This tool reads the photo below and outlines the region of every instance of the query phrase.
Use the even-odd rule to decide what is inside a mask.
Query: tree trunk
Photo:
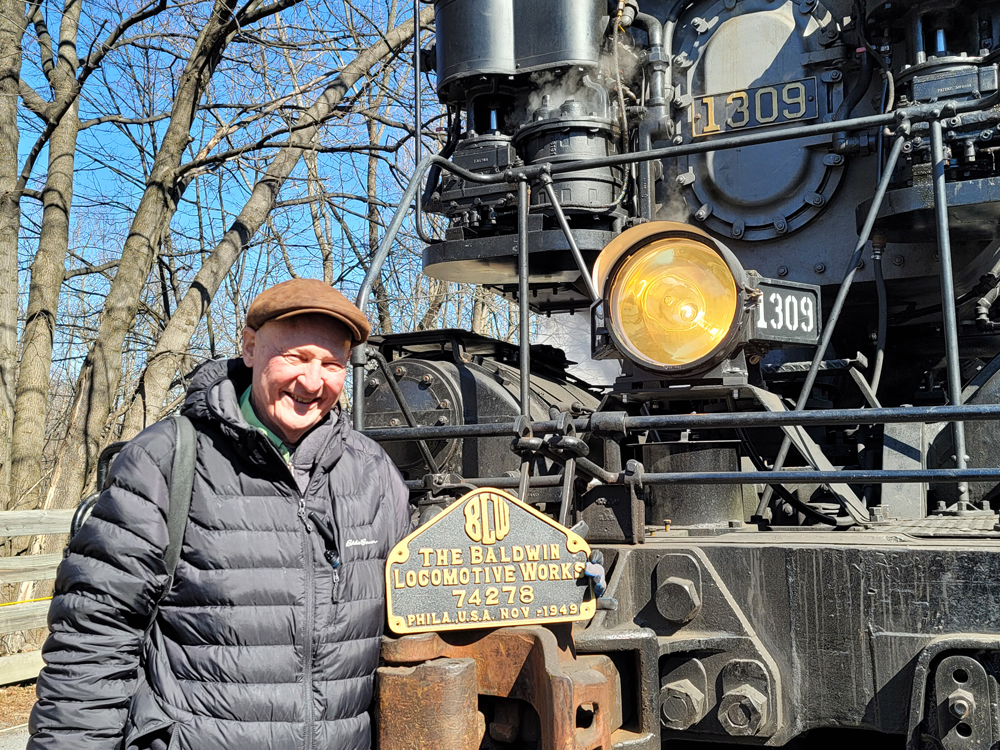
[[[216,0],[211,16],[202,29],[178,83],[169,124],[152,166],[147,184],[123,248],[122,255],[106,301],[95,340],[79,374],[67,432],[44,504],[45,508],[72,506],[78,502],[88,477],[92,473],[112,409],[120,380],[126,336],[135,319],[143,291],[163,236],[166,232],[183,188],[177,179],[178,170],[201,99],[236,25],[232,12],[237,0]]]
[[[11,467],[10,458],[15,392],[15,374],[17,363],[18,266],[19,204],[14,192],[18,179],[18,155],[19,133],[17,118],[22,39],[25,28],[24,20],[25,2],[14,0],[0,0],[0,510],[10,509],[12,501],[10,490]]]
[[[160,418],[174,375],[191,339],[217,291],[236,260],[262,225],[273,208],[279,191],[299,160],[305,146],[310,145],[317,136],[320,126],[362,76],[378,63],[408,43],[413,34],[413,23],[407,23],[393,28],[384,35],[383,39],[360,54],[342,70],[337,79],[301,117],[316,121],[315,125],[294,131],[289,138],[290,144],[276,155],[263,178],[256,183],[249,199],[223,238],[204,262],[189,289],[181,300],[157,343],[143,377],[139,392],[126,418],[122,439],[129,439],[144,427]],[[421,25],[433,21],[433,9],[427,8],[421,12]]]
[[[54,333],[69,241],[70,215],[74,185],[74,163],[79,123],[78,102],[74,102],[55,128],[48,146],[48,169],[43,195],[43,212],[38,247],[32,266],[27,315],[22,338],[22,352],[17,384],[12,446],[12,487],[17,505],[33,508],[38,504],[41,494],[43,464],[42,459],[45,442],[45,419],[39,417],[47,412]],[[79,0],[67,0],[60,25],[59,53],[52,77],[53,101],[72,94],[78,65],[76,46],[81,7]]]

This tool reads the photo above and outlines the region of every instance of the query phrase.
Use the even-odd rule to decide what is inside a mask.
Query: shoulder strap
[[[176,443],[169,481],[168,537],[169,541],[164,557],[168,576],[168,590],[178,562],[189,513],[195,471],[197,435],[191,422],[186,416],[176,415],[172,417],[176,427]]]

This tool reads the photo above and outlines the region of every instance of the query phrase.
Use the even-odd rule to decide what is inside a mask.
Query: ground
[[[34,682],[0,687],[0,731],[12,727],[26,724],[31,708],[35,701],[35,686]]]

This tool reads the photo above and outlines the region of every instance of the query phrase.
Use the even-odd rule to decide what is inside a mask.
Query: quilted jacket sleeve
[[[412,510],[409,500],[409,491],[403,478],[393,463],[385,455],[383,465],[385,474],[386,500],[391,504],[395,533],[392,543],[394,545],[413,530],[412,515]]]
[[[112,467],[111,485],[100,498],[91,517],[72,541],[57,574],[54,597],[48,615],[50,633],[42,649],[46,665],[37,681],[38,701],[30,714],[28,750],[116,750],[120,747],[130,699],[136,688],[143,636],[166,580],[163,557],[167,542],[166,512],[168,505],[167,477],[173,452],[174,426],[157,423],[124,448]]]

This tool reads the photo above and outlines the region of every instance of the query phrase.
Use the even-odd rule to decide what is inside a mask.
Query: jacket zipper
[[[315,566],[310,535],[314,529],[308,518],[306,499],[315,480],[315,475],[310,478],[305,495],[299,490],[292,467],[287,463],[270,440],[258,433],[258,439],[262,440],[288,473],[290,480],[290,486],[296,494],[298,499],[297,515],[303,525],[302,542],[302,549],[306,567],[304,599],[305,597],[305,623],[304,664],[303,672],[304,680],[305,717],[304,750],[312,750],[315,730],[314,723],[312,695],[313,681],[313,638],[315,614]],[[335,536],[339,536],[339,530],[336,519],[335,500],[331,493],[331,513]],[[335,595],[339,581],[339,569],[333,568],[333,589]],[[336,435],[332,435],[323,446],[324,452]],[[340,539],[337,539],[338,551]]]
[[[304,661],[304,709],[305,713],[304,750],[310,750],[313,745],[314,726],[312,691],[314,610],[315,606],[315,570],[310,535],[313,529],[306,515],[306,497],[299,492],[298,515],[303,525],[302,546],[305,563],[305,624]]]
[[[302,524],[302,551],[305,568],[304,594],[305,626],[303,653],[304,710],[305,718],[303,750],[312,750],[315,730],[314,723],[312,694],[313,684],[313,643],[315,596],[315,569],[310,535],[314,529],[308,519],[306,508],[306,496],[299,490],[292,468],[288,465],[270,440],[258,432],[257,437],[285,469],[290,480],[289,485],[297,497],[297,515]],[[311,489],[312,479],[307,490]]]

